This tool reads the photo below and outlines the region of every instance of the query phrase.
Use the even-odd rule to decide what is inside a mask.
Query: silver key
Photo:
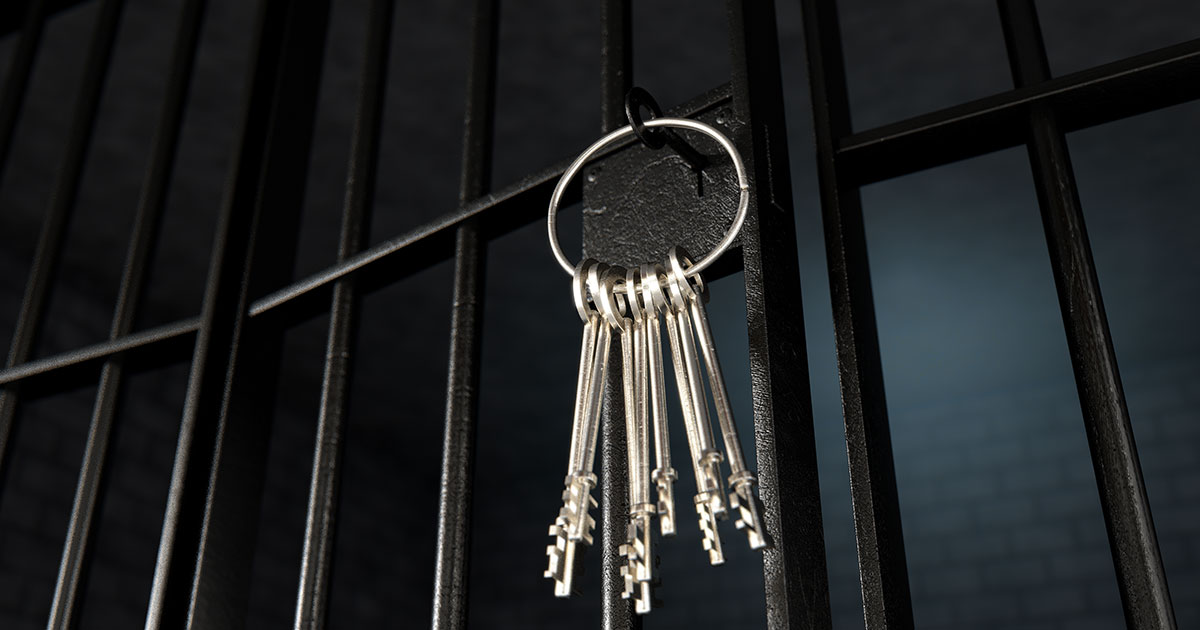
[[[664,273],[650,289],[656,293],[656,299],[665,303],[664,316],[672,353],[672,359],[697,487],[694,503],[699,519],[703,548],[708,552],[710,564],[717,565],[725,562],[716,520],[725,516],[726,512],[719,468],[721,454],[713,448],[713,440],[696,357],[689,320],[690,316],[686,308],[678,309],[672,299],[668,299],[662,285],[668,278]]]
[[[642,614],[649,613],[653,605],[652,589],[654,556],[651,537],[653,520],[658,511],[658,505],[651,501],[649,449],[650,441],[650,411],[649,354],[647,326],[649,313],[645,304],[641,302],[640,271],[632,269],[626,272],[625,299],[631,322],[633,380],[635,403],[633,407],[635,432],[629,438],[631,460],[630,469],[637,476],[630,479],[630,517],[628,541],[635,546],[630,555],[638,559],[628,564],[629,574],[635,582],[627,580],[625,597],[635,600],[635,612]]]
[[[642,265],[639,276],[641,294],[644,311],[643,325],[647,351],[647,381],[649,409],[655,444],[655,468],[651,475],[657,491],[657,510],[660,534],[665,537],[674,536],[676,519],[673,484],[677,477],[676,471],[672,468],[671,461],[661,340],[660,314],[667,306],[662,292],[655,293],[650,286],[658,287],[658,279],[661,268],[657,265]],[[643,278],[651,278],[649,282],[642,281]]]
[[[575,562],[582,552],[578,545],[591,545],[595,521],[588,511],[597,504],[590,491],[597,484],[593,469],[598,428],[599,394],[597,390],[603,386],[609,346],[608,326],[602,321],[598,312],[588,299],[588,279],[596,279],[607,267],[588,258],[577,266],[573,282],[573,289],[577,309],[585,324],[581,352],[580,366],[574,411],[572,437],[562,508],[548,531],[555,541],[547,547],[548,565],[543,577],[555,580],[555,596],[568,597],[574,593],[574,580],[578,571]]]
[[[677,293],[686,300],[695,328],[704,361],[731,472],[728,479],[730,488],[729,503],[735,514],[735,528],[745,531],[750,547],[755,550],[770,547],[771,541],[762,520],[763,507],[755,491],[758,479],[746,466],[733,414],[703,301],[706,296],[704,284],[697,278],[693,287],[684,272],[691,263],[685,251],[677,246],[670,251],[668,258],[668,274],[673,296]]]
[[[626,542],[618,549],[626,560],[620,571],[624,579],[623,598],[635,600],[635,610],[648,613],[652,604],[650,591],[652,546],[650,535],[650,524],[654,506],[648,502],[648,452],[645,447],[648,439],[645,401],[644,370],[644,361],[638,354],[644,354],[644,345],[641,338],[641,324],[642,314],[637,304],[635,291],[633,301],[621,294],[626,288],[625,283],[636,284],[635,275],[615,266],[605,274],[601,291],[597,296],[597,306],[608,325],[618,334],[622,353],[622,377],[626,432],[629,517]]]

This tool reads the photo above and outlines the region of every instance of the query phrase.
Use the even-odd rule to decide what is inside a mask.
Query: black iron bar
[[[835,152],[838,141],[849,134],[851,125],[837,12],[834,0],[803,0],[802,5],[817,152],[817,164],[836,339],[865,623],[869,630],[908,630],[914,626],[898,498],[859,189]]]
[[[1046,106],[1057,112],[1061,132],[1069,132],[1200,99],[1200,39],[1198,39],[1059,77],[1017,87],[1010,91],[844,137],[835,145],[845,178],[852,178],[852,183],[862,185],[1028,143],[1031,135],[1027,114],[1033,107]]]
[[[461,207],[410,232],[381,243],[356,256],[256,301],[250,312],[255,317],[284,306],[271,316],[280,316],[289,322],[306,319],[323,312],[329,285],[338,278],[371,268],[360,288],[366,292],[395,282],[450,258],[455,252],[455,235],[458,227],[476,218],[481,236],[490,240],[537,220],[543,220],[551,192],[571,160],[564,161],[498,191],[484,193]],[[727,104],[729,100],[728,85],[721,85],[667,112],[672,116],[695,116]],[[580,199],[580,187],[576,185],[568,188],[563,203],[568,205]],[[607,155],[637,143],[633,139],[615,146]],[[315,293],[321,298],[314,303],[309,302],[307,294]]]
[[[740,238],[742,249],[758,469],[766,522],[775,546],[763,553],[767,627],[774,629],[828,630],[832,624],[830,606],[800,280],[774,3],[760,0],[728,0],[734,116],[745,124],[732,128],[733,139],[743,154],[752,182],[751,205]]]
[[[630,0],[603,0],[601,22],[601,115],[603,132],[608,132],[623,126],[627,123],[626,99],[633,88],[633,45],[631,7]]]
[[[321,630],[327,626],[338,496],[342,469],[343,446],[361,301],[354,277],[334,282],[328,332],[320,411],[315,444],[301,569],[294,626],[298,630]],[[373,0],[368,10],[364,60],[347,180],[338,255],[339,263],[360,252],[366,245],[374,199],[388,71],[394,0]]]
[[[15,133],[15,129],[26,95],[29,81],[43,32],[47,14],[49,0],[34,0],[28,6],[15,53],[12,59],[0,98],[0,176],[3,175]]]
[[[186,355],[186,350],[192,347],[190,343],[200,324],[200,318],[193,317],[81,348],[29,362],[0,372],[0,385],[22,383],[23,388],[27,388],[29,384],[50,378],[58,379],[73,370],[86,369],[113,357],[154,349],[169,348],[170,359]],[[30,394],[23,389],[23,394]]]
[[[467,627],[469,602],[468,589],[471,536],[471,505],[473,493],[476,428],[478,412],[480,359],[487,241],[483,238],[477,220],[469,219],[455,229],[455,271],[444,434],[440,484],[438,528],[432,625],[435,630],[461,630]],[[459,199],[463,206],[486,193],[491,181],[498,32],[499,25],[498,0],[476,0],[472,25],[471,52],[464,119],[463,152]]]
[[[206,0],[189,0],[182,10],[160,119],[135,219],[110,332],[110,341],[128,336],[133,325],[144,288],[170,180],[183,121]],[[56,584],[48,625],[48,630],[67,630],[73,627],[94,528],[94,515],[100,498],[108,449],[123,373],[121,362],[114,358],[105,363],[102,371]]]
[[[283,331],[256,325],[246,316],[251,297],[286,282],[292,272],[329,10],[328,1],[268,0],[262,3],[253,44],[255,60],[247,77],[245,113],[226,200],[221,212],[196,340],[145,628],[226,628],[244,625],[274,399]]]
[[[1059,122],[1068,116],[1047,105],[1036,105],[1028,108],[1028,150],[1074,372],[1127,627],[1139,630],[1174,630],[1176,622],[1122,386],[1064,131]],[[1014,83],[1021,88],[1049,80],[1050,69],[1033,0],[998,0]]]
[[[28,361],[37,342],[44,320],[44,314],[61,257],[62,246],[79,191],[86,159],[91,141],[123,7],[123,0],[102,0],[94,27],[65,152],[41,229],[6,365],[9,369]],[[4,387],[0,392],[0,488],[6,475],[8,442],[17,419],[18,391],[12,387]]]
[[[641,620],[634,612],[632,600],[621,599],[625,582],[619,570],[624,563],[619,547],[625,543],[628,521],[628,481],[623,389],[621,370],[610,368],[601,415],[600,456],[600,537],[599,551],[601,555],[601,627],[605,630],[629,630],[641,628]],[[626,125],[625,98],[633,86],[632,56],[633,52],[631,4],[628,0],[602,0],[601,9],[601,131],[605,133]],[[586,252],[594,244],[586,241],[582,244]],[[620,356],[619,352],[612,352],[610,356]]]
[[[403,279],[451,258],[454,254],[454,233],[467,220],[478,218],[481,237],[490,240],[537,220],[542,220],[553,188],[570,161],[565,160],[503,189],[482,195],[458,209],[400,236],[394,237],[313,275],[284,287],[254,301],[249,310],[254,322],[260,318],[291,324],[300,323],[327,311],[334,283],[341,279],[362,275],[355,288],[365,294]],[[189,318],[161,326],[0,370],[0,385],[40,379],[74,369],[85,369],[111,356],[138,351],[155,358],[178,359],[200,324],[200,318]],[[693,117],[730,103],[729,87],[726,83],[667,112],[670,116]],[[579,189],[576,185],[564,198],[564,205],[579,200]],[[711,270],[732,273],[740,269],[735,266],[721,267],[719,262]],[[159,357],[155,347],[170,348],[166,357]],[[631,146],[636,139],[614,147],[613,152]],[[720,277],[718,273],[705,275],[713,278]],[[63,391],[56,387],[50,391]]]

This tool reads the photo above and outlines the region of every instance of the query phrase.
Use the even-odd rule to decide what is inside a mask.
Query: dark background
[[[1014,149],[865,188],[864,207],[916,622],[920,628],[1120,628],[1121,612],[1026,154]],[[1200,226],[1200,104],[1187,104],[1068,136],[1180,628],[1200,627],[1200,260],[1195,252]],[[556,601],[542,576],[546,525],[558,509],[580,325],[538,222],[494,242],[489,250],[471,582],[471,624],[477,628],[592,627],[598,617],[598,553],[591,553],[582,598]],[[430,613],[451,272],[448,262],[367,297],[353,394],[333,590],[332,627],[425,627]],[[129,0],[39,357],[104,340],[163,85],[179,2]],[[995,4],[946,0],[896,3],[840,1],[854,128],[864,129],[1011,88]],[[382,241],[456,207],[469,9],[465,1],[399,2],[372,243]],[[498,187],[579,151],[599,134],[599,12],[596,5],[545,0],[505,2],[501,27],[494,183]],[[140,329],[197,314],[242,101],[255,2],[213,0],[206,22],[183,142]],[[778,12],[832,604],[838,629],[862,626],[799,11],[793,3],[779,0]],[[180,365],[135,376],[128,382],[82,627],[138,628],[144,618],[187,373]],[[44,626],[95,392],[89,388],[26,404],[0,509],[0,628]],[[50,19],[8,168],[0,181],[0,332],[10,334],[64,143],[96,6],[85,2]],[[291,626],[327,321],[318,318],[289,332],[256,559],[250,628]],[[302,277],[333,263],[365,23],[365,1],[334,2],[296,276]],[[1089,1],[1041,2],[1041,17],[1053,72],[1060,75],[1200,36],[1200,5],[1191,0]],[[668,108],[727,80],[729,61],[721,1],[635,1],[635,79]],[[664,607],[646,619],[647,627],[759,627],[763,618],[760,565],[729,527],[727,565],[710,569],[688,526],[661,546]],[[737,276],[713,282],[712,314],[736,409],[749,438],[750,402],[741,280]],[[6,69],[17,39],[0,38],[0,66]],[[579,234],[577,212],[566,212],[563,235]]]

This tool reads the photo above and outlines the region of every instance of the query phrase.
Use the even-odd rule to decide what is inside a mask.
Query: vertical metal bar
[[[628,504],[628,479],[622,369],[615,369],[609,369],[601,418],[601,468],[600,472],[601,542],[601,627],[605,630],[636,630],[642,627],[641,618],[635,614],[632,600],[622,599],[624,584],[620,572],[623,557],[618,548],[626,542],[626,534],[629,521]],[[610,352],[610,357],[620,357],[620,347]],[[609,341],[619,346],[620,342],[615,336]]]
[[[294,627],[298,630],[322,630],[327,623],[338,491],[340,485],[344,427],[348,411],[349,393],[359,317],[360,297],[352,278],[335,283],[331,307],[321,404],[313,462],[302,564]],[[361,251],[366,245],[374,197],[386,88],[394,0],[373,0],[368,12],[364,62],[346,189],[338,257],[339,262]]]
[[[265,0],[258,17],[255,62],[248,79],[246,111],[228,193],[218,225],[160,541],[146,629],[241,627],[244,623],[251,563],[253,556],[283,330],[261,327],[247,332],[249,299],[286,282],[292,272],[300,207],[302,203],[329,8],[328,0]]]
[[[16,51],[12,59],[0,99],[0,178],[3,175],[15,132],[15,127],[24,102],[30,77],[43,31],[48,8],[49,0],[34,0],[27,9]]]
[[[164,207],[183,121],[206,0],[188,0],[181,13],[164,102],[148,168],[143,185],[121,282],[109,339],[122,338],[131,331],[140,303],[158,231],[159,221]],[[50,617],[46,627],[50,630],[66,630],[73,627],[94,528],[94,516],[100,497],[108,448],[123,373],[121,359],[109,359],[103,368],[58,574]]]
[[[65,153],[43,223],[6,364],[9,368],[25,362],[30,358],[40,332],[45,309],[60,260],[61,248],[80,187],[83,171],[97,116],[101,96],[110,63],[124,0],[102,0],[94,28]],[[8,441],[17,418],[18,392],[15,387],[4,387],[0,392],[0,488],[6,475]]]
[[[486,243],[480,236],[477,224],[472,220],[456,230],[455,278],[439,505],[437,552],[432,627],[438,630],[460,630],[466,627],[468,614],[468,584],[475,441],[478,404],[479,361],[481,344]],[[467,85],[463,145],[463,157],[459,199],[464,204],[484,194],[490,187],[494,119],[498,26],[498,0],[476,0],[472,26],[472,50]]]
[[[1175,629],[1176,622],[1104,307],[1066,140],[1053,109],[1034,105],[1029,111],[1031,135],[1028,150],[1044,226],[1066,334],[1127,626],[1138,629]],[[998,0],[1015,87],[1030,86],[1050,79],[1049,65],[1034,3],[1030,0]]]
[[[764,553],[764,577],[769,629],[829,629],[831,622],[817,464],[792,198],[774,2],[728,0],[733,104],[737,119],[749,123],[734,129],[733,140],[742,148],[753,183],[750,208],[741,235],[745,282],[752,388],[755,404],[755,433],[759,474],[767,524],[775,545]]]
[[[865,622],[869,630],[901,630],[913,628],[913,616],[889,428],[859,189],[847,183],[853,175],[844,172],[835,155],[838,142],[852,131],[837,13],[834,0],[802,0],[802,6],[817,152],[817,162],[836,337]]]
[[[631,5],[630,0],[602,0],[601,99],[602,131],[607,132],[614,130],[626,124],[624,105],[625,96],[633,86],[633,76],[632,63],[633,51]]]
[[[600,527],[602,626],[606,630],[628,630],[641,628],[641,620],[634,612],[632,600],[622,599],[624,580],[620,573],[623,562],[618,548],[625,543],[628,520],[628,480],[623,391],[621,371],[609,369],[601,415]],[[625,125],[624,97],[633,86],[632,69],[632,17],[630,0],[602,0],[601,111],[602,132],[608,132]],[[584,240],[584,250],[597,246]]]

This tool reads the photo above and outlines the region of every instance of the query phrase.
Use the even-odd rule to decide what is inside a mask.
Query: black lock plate
[[[716,142],[701,133],[685,129],[674,130],[710,161],[701,173],[694,172],[685,160],[668,146],[654,150],[639,142],[585,166],[581,175],[583,182],[583,236],[585,256],[610,264],[628,267],[648,262],[664,262],[671,246],[681,245],[696,259],[715,248],[728,229],[736,212],[738,197],[737,177],[730,158]],[[731,107],[726,102],[694,117],[712,126],[731,139],[743,123],[733,118]],[[723,259],[741,258],[727,255]]]

